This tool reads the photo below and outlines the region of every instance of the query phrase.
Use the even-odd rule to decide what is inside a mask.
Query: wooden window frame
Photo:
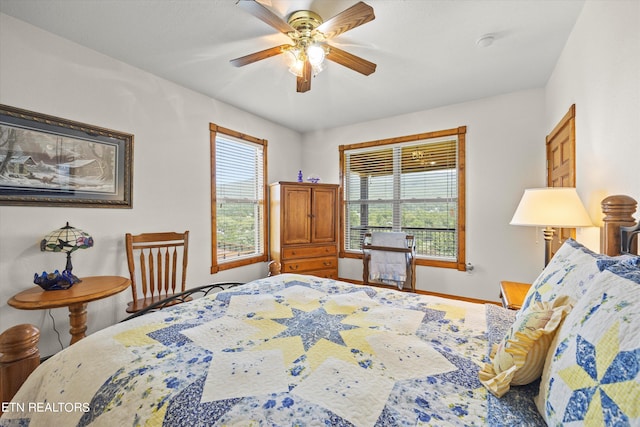
[[[214,274],[220,271],[231,269],[256,263],[267,261],[267,249],[269,246],[268,235],[267,186],[267,151],[268,141],[210,123],[209,127],[210,137],[211,199],[211,253],[212,260],[211,273]],[[263,244],[262,253],[252,257],[248,257],[222,262],[218,261],[217,246],[217,205],[216,182],[216,138],[218,133],[226,135],[247,142],[253,143],[263,147],[263,178],[262,193],[263,191],[262,204],[263,213],[262,220],[262,238]]]
[[[461,126],[456,128],[373,141],[344,145],[339,145],[340,167],[340,246],[339,257],[346,258],[362,259],[362,253],[345,250],[346,204],[344,193],[344,184],[346,165],[345,151],[357,149],[395,144],[408,143],[421,140],[432,139],[450,136],[456,136],[458,141],[457,145],[458,155],[457,166],[458,192],[457,239],[457,253],[455,261],[442,260],[420,257],[416,257],[416,265],[456,269],[460,271],[466,271],[466,216],[465,203],[466,197],[465,158],[466,126]]]

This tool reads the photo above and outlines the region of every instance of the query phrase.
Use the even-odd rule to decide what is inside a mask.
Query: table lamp
[[[72,273],[72,269],[71,254],[78,249],[84,249],[92,247],[94,243],[93,238],[87,233],[79,229],[72,227],[67,221],[66,226],[53,231],[44,237],[40,244],[41,251],[60,252],[66,252],[67,258],[65,269],[61,274],[56,271],[54,274],[43,273],[41,277],[36,276],[34,282],[46,289],[65,289],[76,283],[82,281]],[[47,287],[43,286],[45,281],[50,283]],[[39,278],[44,283],[37,283]]]
[[[554,227],[561,228],[589,227],[593,224],[577,193],[576,189],[571,187],[542,188],[526,189],[510,223],[516,225],[544,227],[543,231],[545,242],[545,266],[549,263],[551,256],[551,244],[554,233]]]

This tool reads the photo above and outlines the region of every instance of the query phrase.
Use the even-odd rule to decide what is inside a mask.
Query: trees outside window
[[[340,168],[343,191],[342,209],[343,233],[341,257],[361,257],[363,233],[378,231],[402,231],[415,237],[417,264],[453,268],[465,270],[465,214],[464,203],[465,188],[464,165],[466,126],[453,129],[342,146],[339,147],[341,163]]]

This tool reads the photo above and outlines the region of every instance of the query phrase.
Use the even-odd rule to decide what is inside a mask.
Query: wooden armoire
[[[293,182],[278,182],[270,185],[270,258],[281,263],[281,273],[297,273],[314,275],[320,277],[337,279],[338,275],[338,184],[312,184]]]

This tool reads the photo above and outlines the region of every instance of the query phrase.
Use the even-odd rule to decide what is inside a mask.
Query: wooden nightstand
[[[46,291],[37,286],[32,287],[17,294],[8,300],[8,304],[14,308],[31,310],[64,307],[68,307],[69,310],[71,345],[85,337],[87,316],[87,302],[95,301],[121,292],[130,287],[131,282],[127,278],[116,276],[96,276],[82,278],[80,282],[65,290],[54,290]]]
[[[500,288],[500,296],[504,307],[514,310],[519,310],[524,302],[524,299],[531,285],[532,284],[526,283],[507,281],[501,281]]]

